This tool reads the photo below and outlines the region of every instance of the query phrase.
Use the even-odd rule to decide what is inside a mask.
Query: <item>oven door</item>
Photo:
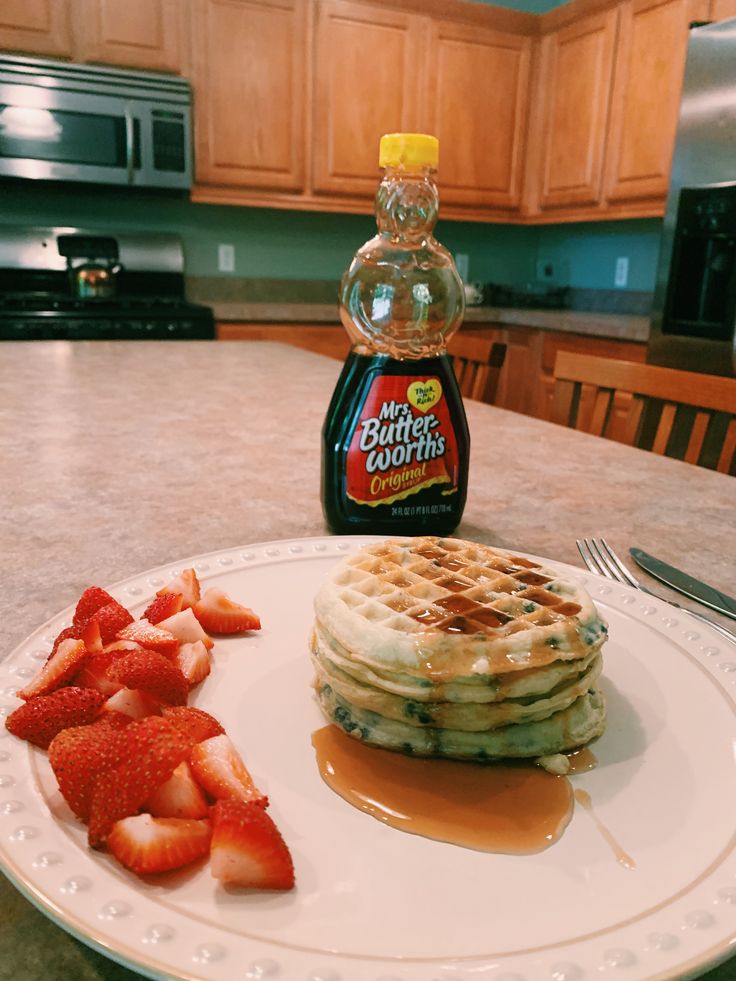
[[[185,109],[177,106],[169,110],[154,103],[110,95],[4,82],[0,84],[0,175],[13,177],[88,182],[146,187],[189,187],[191,182],[188,117]]]

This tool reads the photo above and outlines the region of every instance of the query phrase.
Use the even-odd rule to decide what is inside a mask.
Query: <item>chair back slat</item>
[[[666,449],[672,433],[677,407],[671,403],[666,403],[663,407],[661,412],[651,451],[660,455],[665,455]]]
[[[456,378],[463,397],[470,398],[489,403],[494,403],[506,352],[506,345],[489,339],[469,336],[456,336],[449,342],[448,353],[452,360]]]
[[[595,435],[604,435],[607,429],[611,409],[613,393],[611,389],[604,388],[598,390],[595,394],[592,413],[588,431]]]
[[[696,464],[698,463],[707,429],[712,415],[706,411],[697,411],[692,426],[686,450],[683,458],[686,462]]]
[[[555,387],[553,398],[552,421],[605,437],[619,440],[644,449],[730,474],[736,472],[736,379],[559,351],[554,367]]]
[[[729,424],[720,455],[717,464],[716,468],[719,472],[736,475],[736,419],[732,419]]]

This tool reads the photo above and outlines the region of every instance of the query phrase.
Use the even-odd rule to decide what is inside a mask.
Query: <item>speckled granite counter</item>
[[[562,310],[542,310],[494,307],[467,307],[465,317],[465,324],[499,324],[531,327],[614,339],[647,342],[649,334],[649,317],[643,316]],[[220,322],[269,323],[339,324],[337,305],[320,303],[230,302],[215,302],[210,304],[214,311],[215,319]]]
[[[88,583],[107,584],[162,563],[236,544],[326,533],[319,504],[319,430],[339,369],[337,362],[290,347],[254,342],[247,345],[187,342],[35,342],[3,344],[0,353],[0,548],[5,576],[0,602],[5,654],[44,620],[71,603]],[[467,403],[473,446],[468,503],[459,535],[580,564],[573,539],[603,533],[621,550],[634,543],[735,594],[736,480],[478,403]],[[19,981],[131,981],[136,975],[93,952],[51,924],[4,880],[0,888],[0,979]],[[707,974],[709,981],[734,981],[736,964],[732,961]],[[636,968],[617,972],[637,981]]]

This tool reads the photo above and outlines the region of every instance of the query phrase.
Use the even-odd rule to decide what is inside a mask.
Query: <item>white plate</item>
[[[580,981],[593,978],[650,979],[690,977],[726,956],[736,934],[735,771],[736,648],[666,604],[566,565],[560,568],[586,585],[611,625],[605,652],[604,687],[609,707],[608,731],[595,746],[599,767],[572,780],[591,795],[597,816],[636,863],[635,871],[623,867],[586,810],[578,807],[561,841],[538,855],[516,857],[475,852],[396,831],[357,811],[329,790],[318,775],[309,736],[323,721],[311,694],[307,642],[316,587],[335,560],[369,539],[332,537],[268,543],[214,553],[135,576],[111,590],[137,616],[164,581],[192,563],[206,585],[215,583],[260,613],[264,626],[260,635],[217,641],[214,668],[194,701],[220,718],[273,803],[270,808],[294,855],[298,886],[292,894],[227,893],[217,886],[206,865],[151,884],[140,880],[86,845],[85,831],[60,798],[45,754],[2,732],[0,739],[0,858],[14,883],[55,922],[101,952],[151,977],[229,981],[261,978],[289,981]],[[12,693],[39,667],[71,609],[41,627],[0,665],[0,706],[6,715],[18,704]]]

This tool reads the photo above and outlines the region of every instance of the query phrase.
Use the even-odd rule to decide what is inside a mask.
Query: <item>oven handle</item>
[[[129,185],[133,184],[134,176],[134,120],[130,108],[126,105],[124,110],[125,128],[125,145],[126,161],[127,181]]]

